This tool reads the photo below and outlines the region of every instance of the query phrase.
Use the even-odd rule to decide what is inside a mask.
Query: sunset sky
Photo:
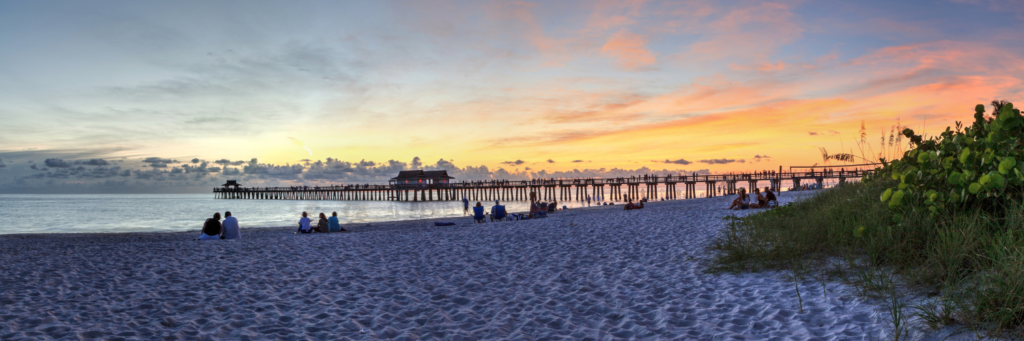
[[[0,192],[105,191],[149,186],[206,188],[229,177],[256,184],[382,181],[404,167],[449,167],[464,178],[543,176],[576,170],[594,176],[652,170],[728,172],[822,163],[819,148],[862,155],[856,143],[863,122],[872,153],[880,152],[879,139],[898,122],[933,134],[958,121],[970,121],[974,105],[998,99],[1024,103],[1024,1],[578,1],[296,1],[266,2],[0,1]]]

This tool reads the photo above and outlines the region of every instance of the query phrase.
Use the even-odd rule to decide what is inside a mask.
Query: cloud
[[[129,192],[146,193],[173,191],[182,192],[205,193],[227,179],[237,179],[249,186],[269,187],[308,184],[363,183],[385,183],[401,171],[409,169],[411,164],[394,160],[383,162],[364,160],[352,162],[330,158],[311,162],[307,165],[299,164],[273,164],[261,163],[255,158],[240,167],[210,167],[207,162],[172,167],[165,163],[135,163],[135,166],[98,166],[74,165],[61,159],[49,160],[51,164],[67,163],[67,167],[47,168],[19,176],[17,186],[0,186],[2,192],[20,191],[29,193],[70,191],[68,186],[73,186],[77,192],[90,193]],[[418,159],[414,159],[426,170],[445,170],[458,180],[474,180],[493,179],[526,180],[541,177],[614,177],[656,173],[676,174],[695,172],[691,170],[658,170],[645,167],[637,169],[575,169],[567,171],[552,171],[530,169],[509,171],[503,168],[491,169],[485,165],[460,167],[442,158],[431,164],[424,164]],[[5,179],[0,176],[0,184]],[[121,179],[113,182],[109,179]]]
[[[74,164],[77,165],[100,166],[105,166],[110,164],[106,160],[102,159],[90,159],[88,160],[78,160],[74,161]]]
[[[571,162],[576,163],[581,163],[585,161],[581,160],[574,160]]]
[[[551,159],[548,159],[547,162],[550,163],[554,163],[556,162]]]
[[[178,161],[177,160],[167,159],[156,157],[149,157],[142,160],[143,163],[164,163],[162,164],[178,163]]]
[[[811,136],[815,136],[820,134],[817,132],[809,132],[810,137]]]
[[[516,160],[514,161],[507,161],[501,162],[502,164],[513,165],[520,165],[526,162],[522,161],[523,160]]]
[[[663,162],[669,164],[675,164],[688,165],[692,163],[693,162],[684,159],[672,160],[667,159]]]
[[[56,158],[47,158],[49,159],[45,159],[44,164],[49,167],[54,168],[67,168],[72,166],[72,164],[68,162],[66,162],[62,159]]]
[[[633,71],[647,69],[656,63],[656,56],[644,46],[648,43],[647,38],[641,35],[632,33],[625,29],[623,29],[609,38],[609,39],[600,50],[603,55],[609,56],[617,60],[617,64],[621,69]]]
[[[201,162],[201,160],[197,158],[193,158],[190,163],[197,164]]]
[[[756,155],[753,157],[754,161],[755,162],[759,162],[763,160],[766,161],[770,161],[771,159],[771,157],[766,155]]]
[[[227,159],[222,159],[214,161],[214,163],[219,164],[226,166],[231,165],[236,166],[246,164],[246,161],[231,161]],[[305,161],[310,161],[307,159],[305,159]]]
[[[723,159],[709,159],[696,161],[698,162],[708,164],[727,164],[736,162],[741,163],[745,163],[745,160],[741,159],[738,160],[734,159],[727,159],[721,158]]]

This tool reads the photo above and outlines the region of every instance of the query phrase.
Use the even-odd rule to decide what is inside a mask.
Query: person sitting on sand
[[[624,210],[631,210],[635,209],[635,205],[633,204],[631,199],[627,199],[627,203],[628,204],[624,205]]]
[[[759,192],[759,188],[753,188],[751,193],[748,194],[749,201],[748,204],[749,208],[754,209],[761,208],[760,200],[764,198]]]
[[[343,229],[340,225],[337,215],[337,212],[332,212],[332,217],[328,218],[329,230],[331,232],[347,232],[347,230]]]
[[[325,233],[329,231],[329,223],[325,214],[320,212],[317,226],[313,229],[316,232],[321,233]]]
[[[299,221],[299,228],[297,232],[298,233],[311,233],[313,232],[310,226],[311,220],[307,217],[307,213],[306,212],[302,212],[302,217]]]
[[[531,218],[535,217],[538,213],[539,211],[539,207],[536,202],[531,202],[529,214],[530,219]]]
[[[774,193],[769,189],[771,188],[767,187],[765,189],[765,201],[763,207],[765,208],[778,207],[778,201]]]
[[[505,206],[499,204],[498,200],[495,200],[495,204],[496,205],[492,206],[490,219],[493,223],[495,220],[500,221],[505,220],[508,216],[505,210]]]
[[[233,217],[230,211],[226,211],[224,220],[222,223],[222,229],[221,235],[222,239],[240,239],[240,234],[239,225],[237,219]]]
[[[749,198],[746,194],[746,190],[743,188],[739,188],[737,192],[738,192],[738,197],[732,201],[732,205],[728,208],[732,210],[735,209],[748,209]]]
[[[557,209],[557,202],[556,200],[552,200],[552,201],[548,206],[548,213],[552,213],[556,211]]]
[[[475,222],[480,223],[484,223],[485,221],[484,207],[482,206],[481,202],[476,202],[476,204],[473,208],[474,214],[474,218]]]
[[[208,218],[205,222],[203,227],[201,236],[196,240],[209,240],[220,239],[221,228],[221,224],[220,222],[221,216],[219,212],[216,212],[212,218]]]

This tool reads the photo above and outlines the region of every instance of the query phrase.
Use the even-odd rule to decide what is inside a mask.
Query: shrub
[[[1024,121],[1018,109],[1014,109],[1012,103],[1000,103],[996,113],[988,119],[984,118],[985,107],[979,104],[975,109],[975,122],[964,130],[959,121],[955,131],[948,128],[937,137],[925,140],[908,127],[901,133],[909,139],[915,148],[906,151],[901,159],[890,161],[882,160],[884,166],[872,177],[864,180],[870,182],[884,178],[899,181],[896,186],[885,190],[880,197],[896,215],[895,220],[909,211],[924,210],[932,215],[982,206],[991,208],[1006,193],[1019,193],[1024,183],[1024,158],[1022,154],[1024,150]]]

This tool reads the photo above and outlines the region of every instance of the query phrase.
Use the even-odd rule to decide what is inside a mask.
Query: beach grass
[[[893,303],[894,323],[906,321],[892,276],[896,276],[908,292],[929,293],[930,302],[909,307],[913,315],[933,327],[956,324],[980,331],[999,334],[1019,332],[1024,321],[1024,204],[1010,195],[997,206],[981,206],[944,215],[933,215],[910,211],[897,218],[878,198],[878,194],[895,183],[883,180],[864,183],[846,183],[793,204],[741,218],[727,217],[727,227],[710,246],[716,253],[708,268],[716,272],[738,272],[772,270],[790,270],[796,272],[818,272],[822,278],[835,278],[854,285],[862,295],[888,299]]]

